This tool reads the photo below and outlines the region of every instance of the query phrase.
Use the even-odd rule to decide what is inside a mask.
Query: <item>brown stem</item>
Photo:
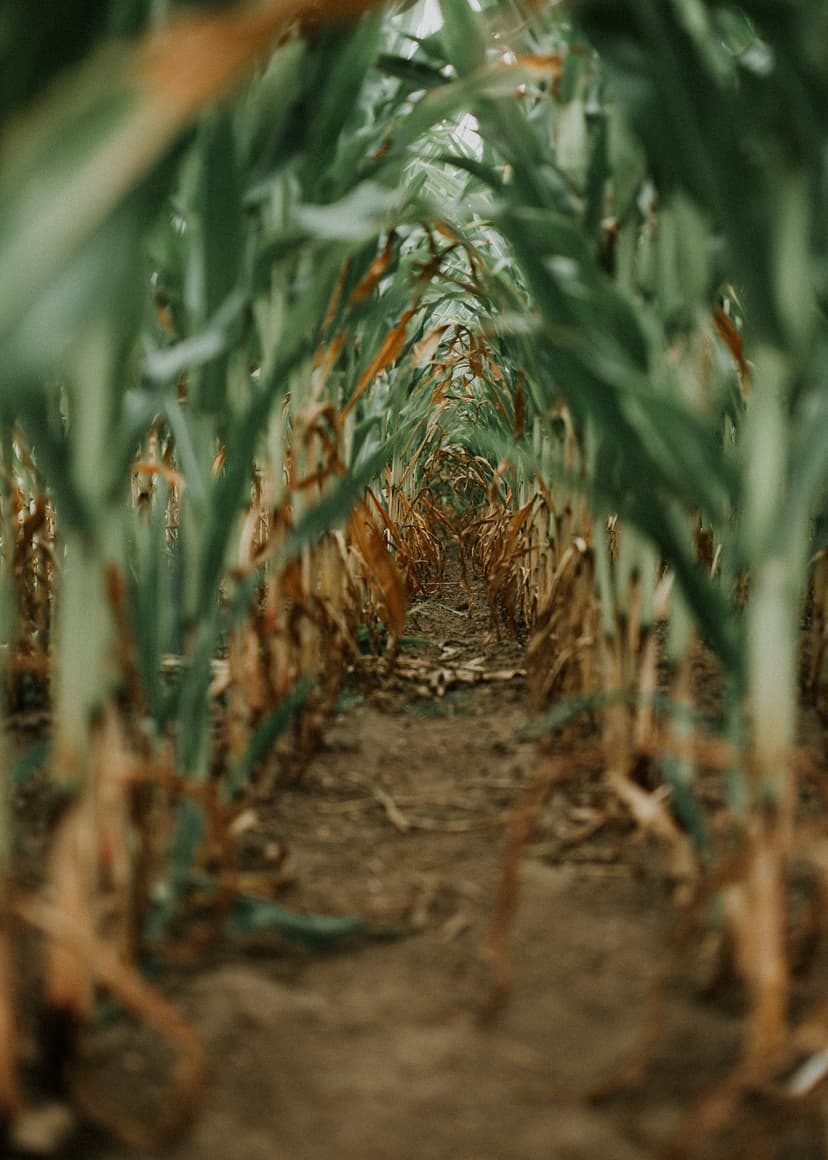
[[[70,951],[63,940],[53,938],[47,943],[44,968],[45,990],[45,1010],[42,1027],[45,1078],[49,1087],[58,1095],[65,1089],[66,1070],[75,1054],[77,1031],[91,1014],[93,1007],[92,973],[89,964]],[[87,797],[74,804],[61,822],[50,857],[48,887],[51,904],[66,920],[91,937],[95,858],[95,828],[92,800]]]
[[[71,958],[83,966],[83,974],[110,990],[128,1010],[164,1036],[177,1053],[167,1111],[150,1124],[132,1118],[108,1102],[89,1076],[75,1075],[72,1080],[72,1092],[89,1118],[113,1133],[131,1147],[154,1148],[171,1143],[193,1118],[203,1093],[206,1071],[206,1052],[201,1039],[184,1018],[165,998],[151,987],[84,923],[79,924],[53,904],[32,900],[18,905],[18,911],[29,924],[43,932]]]
[[[787,1035],[789,971],[785,942],[786,850],[784,821],[776,811],[769,811],[766,816],[753,820],[748,835],[748,848],[744,878],[723,892],[726,911],[734,937],[738,966],[749,992],[751,1009],[747,1030],[746,1055],[750,1058],[762,1058],[778,1048]]]
[[[14,977],[9,932],[4,921],[0,931],[0,1148],[2,1144],[3,1132],[19,1110],[19,1094],[16,1081],[17,1031],[15,1015],[15,999]]]

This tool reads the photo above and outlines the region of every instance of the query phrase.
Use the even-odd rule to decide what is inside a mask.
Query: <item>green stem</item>
[[[55,775],[67,788],[78,789],[84,780],[90,745],[90,725],[103,704],[112,685],[112,629],[107,604],[102,564],[97,546],[81,535],[68,533],[65,538],[65,554],[60,586],[57,637],[55,716]]]
[[[761,346],[756,355],[755,394],[748,420],[745,471],[745,557],[750,563],[751,592],[747,610],[747,687],[752,733],[752,776],[755,800],[783,805],[790,796],[790,750],[794,742],[796,725],[798,620],[801,564],[797,552],[784,551],[772,539],[785,503],[788,471],[785,397],[790,374],[788,359],[780,350]]]

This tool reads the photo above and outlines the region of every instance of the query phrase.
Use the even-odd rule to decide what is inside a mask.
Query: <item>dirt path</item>
[[[403,937],[361,940],[327,953],[300,951],[270,936],[247,948],[221,947],[175,975],[168,989],[207,1041],[211,1063],[204,1107],[189,1135],[166,1154],[173,1160],[633,1160],[657,1155],[696,1097],[734,1062],[739,1050],[740,1008],[733,996],[703,998],[691,977],[673,979],[659,1039],[639,1087],[601,1100],[555,1098],[621,1075],[648,1020],[647,995],[663,965],[674,914],[658,851],[640,840],[619,812],[581,842],[573,840],[594,812],[598,772],[554,794],[523,860],[520,901],[511,939],[515,975],[510,999],[493,1017],[483,1018],[493,983],[485,948],[501,870],[506,821],[520,791],[538,766],[536,745],[521,738],[528,720],[519,646],[494,640],[479,586],[468,597],[453,578],[411,613],[408,632],[424,641],[403,650],[402,677],[353,685],[326,733],[326,744],[298,783],[282,786],[257,808],[242,851],[252,867],[282,858],[279,902],[302,911],[362,915],[376,928],[394,928]],[[124,1030],[116,1026],[97,1032],[92,1045],[114,1095],[151,1119],[158,1046],[136,1034],[125,1051]],[[748,1145],[742,1126],[736,1148],[702,1149],[700,1156],[823,1157],[820,1117],[804,1112],[798,1124]],[[124,1152],[89,1140],[83,1155],[120,1160]]]

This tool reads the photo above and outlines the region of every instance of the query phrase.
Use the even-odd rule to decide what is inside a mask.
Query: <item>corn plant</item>
[[[68,800],[50,857],[48,902],[22,908],[48,934],[44,1034],[47,1081],[62,1088],[77,1028],[93,1009],[93,981],[103,968],[102,938],[129,957],[143,922],[156,931],[196,881],[200,860],[223,835],[206,781],[210,766],[210,689],[216,653],[256,597],[252,581],[261,569],[248,550],[234,576],[227,573],[248,513],[254,458],[272,415],[274,461],[263,468],[277,487],[284,467],[278,456],[282,403],[291,397],[296,470],[285,542],[260,545],[283,573],[297,562],[304,571],[304,597],[311,600],[312,544],[345,516],[387,454],[364,440],[347,468],[334,453],[308,498],[300,492],[326,445],[322,426],[302,428],[315,405],[313,360],[349,253],[357,282],[372,259],[365,246],[384,227],[393,205],[392,195],[341,166],[322,195],[326,165],[358,95],[378,32],[375,18],[316,40],[315,65],[339,57],[339,86],[328,87],[328,104],[296,85],[308,52],[294,31],[238,106],[218,108],[201,123],[186,150],[169,151],[206,105],[233,84],[304,6],[286,3],[265,11],[184,20],[136,47],[103,51],[11,133],[2,180],[2,262],[19,293],[4,293],[0,316],[4,344],[3,405],[8,424],[17,419],[57,508],[57,622],[54,645],[54,722],[50,772]],[[225,792],[229,800],[307,692],[308,651],[321,647],[301,639],[299,672],[279,672],[255,729],[233,753]],[[369,582],[383,591],[385,616],[399,629],[402,597],[376,571],[384,566],[379,535],[354,523]],[[281,175],[295,126],[315,115],[316,150]],[[143,826],[140,866],[129,866],[130,814]],[[345,198],[357,186],[343,238],[338,208],[302,203]],[[181,770],[185,791],[171,793],[172,779],[153,785],[152,768]],[[183,655],[169,689],[160,676],[166,649]],[[290,112],[279,130],[268,111],[288,95]],[[135,449],[150,427],[152,449],[135,461]],[[13,1074],[13,1037],[8,1035],[5,1073]],[[134,720],[123,720],[118,703],[131,703]],[[96,916],[104,903],[109,914],[107,931]],[[14,1091],[7,1089],[5,1113],[14,1112]],[[154,286],[143,276],[150,261]]]
[[[784,882],[792,824],[798,621],[812,560],[810,687],[819,696],[825,650],[825,504],[824,264],[824,64],[814,50],[827,28],[816,6],[579,1],[565,7],[444,0],[439,28],[423,32],[417,6],[387,15],[365,0],[323,5],[294,0],[166,18],[155,4],[111,2],[98,28],[121,39],[96,49],[66,41],[61,59],[89,57],[34,108],[26,108],[38,70],[3,78],[18,113],[0,156],[0,395],[1,509],[5,603],[18,611],[6,681],[15,705],[36,679],[54,708],[48,771],[66,801],[51,850],[46,897],[17,907],[47,933],[45,1053],[54,1086],[64,1085],[78,1025],[92,1013],[96,979],[156,1013],[137,981],[118,972],[142,946],[163,950],[165,930],[190,906],[209,906],[236,931],[273,923],[313,941],[355,929],[351,918],[303,920],[235,889],[229,835],[235,809],[253,796],[276,791],[289,755],[301,767],[364,637],[396,648],[408,601],[440,573],[447,537],[483,575],[495,626],[528,635],[527,660],[535,702],[557,721],[586,707],[600,727],[608,784],[639,820],[671,843],[677,875],[696,876],[709,852],[693,785],[697,738],[690,692],[691,651],[702,641],[726,674],[732,804],[742,812],[747,869],[725,898],[753,1003],[748,1044],[759,1055],[780,1040],[785,1026]],[[0,1022],[10,1028],[0,1066],[0,1118],[17,1112],[11,987],[2,958],[10,918],[8,821],[0,807]],[[163,1014],[169,1037],[190,1062],[182,1070],[192,1096],[202,1063],[173,1014]],[[642,763],[660,766],[671,802],[639,785]],[[663,714],[658,665],[667,670],[672,706]],[[790,110],[796,133],[781,133],[778,109]]]
[[[180,21],[136,48],[102,52],[17,130],[3,182],[3,262],[21,292],[0,302],[0,325],[10,353],[3,370],[8,422],[18,421],[56,507],[53,741],[49,770],[68,802],[50,856],[48,902],[22,908],[47,933],[45,1051],[49,1083],[63,1087],[77,1028],[90,1015],[103,938],[128,959],[143,939],[157,944],[166,925],[195,893],[227,897],[208,869],[224,845],[234,802],[301,704],[301,733],[331,704],[361,616],[386,621],[392,640],[401,630],[406,598],[389,543],[407,569],[404,525],[415,523],[438,568],[439,551],[418,508],[423,496],[417,468],[433,455],[445,431],[431,416],[428,364],[447,327],[438,305],[481,290],[472,249],[442,224],[447,246],[419,222],[431,216],[421,182],[399,183],[408,155],[386,150],[386,125],[373,115],[378,104],[405,104],[410,87],[390,61],[364,96],[365,73],[378,52],[380,21],[370,15],[351,28],[316,31],[311,42],[290,31],[239,100],[212,108],[173,153],[170,148],[303,6],[284,4],[271,9]],[[236,922],[287,921],[278,908],[240,898]],[[334,922],[303,926],[307,938],[344,929]],[[229,706],[217,739],[214,728],[218,698]],[[471,370],[479,365],[479,342],[466,349]],[[23,261],[37,235],[37,261]],[[385,488],[377,481],[390,458]]]
[[[782,943],[785,859],[793,800],[790,753],[794,738],[799,607],[804,593],[810,524],[824,486],[825,450],[812,425],[825,406],[818,293],[821,276],[821,114],[824,77],[804,46],[815,43],[822,16],[757,6],[742,17],[718,5],[692,22],[689,9],[640,3],[627,5],[576,4],[576,16],[602,52],[601,60],[558,15],[531,11],[521,30],[527,46],[556,43],[556,53],[530,56],[529,72],[545,71],[544,86],[522,90],[523,107],[497,91],[492,77],[521,63],[499,61],[486,25],[500,16],[447,4],[441,48],[459,79],[420,102],[445,106],[451,86],[473,107],[485,139],[503,161],[477,171],[497,193],[495,223],[512,244],[534,311],[533,399],[543,417],[565,398],[585,456],[593,510],[602,523],[620,513],[619,557],[596,545],[607,692],[617,695],[630,686],[624,654],[637,653],[642,693],[652,692],[651,628],[660,559],[670,566],[702,636],[729,673],[734,718],[746,703],[750,738],[744,756],[748,873],[734,900],[744,969],[754,1001],[750,1043],[759,1053],[779,1038],[785,1015],[786,969]],[[690,520],[727,537],[718,562],[726,579],[748,574],[751,592],[743,621],[729,615],[727,588],[697,565]],[[788,84],[798,93],[801,129],[791,142],[780,137],[774,111],[793,100]],[[618,755],[631,749],[614,728],[607,749]],[[654,549],[633,547],[640,532]]]
[[[815,430],[826,404],[823,358],[825,337],[820,300],[824,266],[824,177],[819,159],[824,139],[825,70],[809,48],[825,31],[825,16],[815,8],[745,4],[739,11],[713,4],[696,25],[677,7],[669,12],[646,3],[629,5],[629,27],[625,35],[598,5],[583,5],[583,16],[605,58],[614,65],[628,52],[643,64],[644,81],[634,97],[624,88],[630,61],[612,75],[619,102],[645,145],[665,202],[680,207],[724,243],[727,267],[744,303],[744,345],[752,362],[748,411],[739,433],[736,497],[741,512],[734,557],[750,575],[750,593],[734,676],[745,694],[751,733],[746,765],[752,816],[748,839],[751,866],[740,892],[737,925],[754,1006],[751,1045],[760,1052],[780,1038],[785,1016],[787,982],[783,943],[785,866],[794,799],[790,754],[796,738],[797,665],[799,611],[805,588],[811,519],[824,501],[826,451]],[[795,133],[780,132],[779,108],[797,108]]]

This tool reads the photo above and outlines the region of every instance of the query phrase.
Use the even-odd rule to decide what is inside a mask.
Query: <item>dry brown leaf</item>
[[[396,636],[400,635],[404,626],[407,609],[407,595],[404,580],[363,500],[352,515],[348,525],[349,533],[361,555],[370,574],[365,578],[383,602],[388,618],[388,628]]]
[[[741,395],[746,398],[750,388],[750,367],[744,356],[742,335],[728,315],[722,309],[717,309],[713,315],[714,324],[721,339],[728,348],[737,365],[739,375]]]
[[[135,71],[139,80],[147,85],[163,112],[163,119],[170,123],[184,124],[203,107],[228,92],[263,55],[286,26],[298,19],[347,19],[356,17],[375,5],[378,0],[275,0],[265,6],[240,6],[229,11],[207,15],[188,15],[172,21],[148,39],[137,57]]]
[[[92,938],[92,905],[98,838],[91,794],[87,795],[76,802],[62,819],[51,848],[48,879],[52,905],[85,937]],[[76,955],[60,938],[49,940],[45,953],[44,974],[47,1004],[52,1010],[70,1013],[80,1024],[90,1016],[94,1005],[92,972],[89,963]]]
[[[393,261],[396,236],[395,230],[391,230],[383,251],[371,263],[368,270],[352,292],[349,301],[352,306],[365,299],[374,289],[380,280],[387,272]]]
[[[449,328],[449,324],[443,324],[434,328],[412,347],[411,355],[415,366],[422,367],[430,363],[444,335]]]
[[[192,1120],[203,1092],[206,1073],[206,1052],[201,1039],[176,1009],[159,993],[152,988],[105,943],[85,922],[79,923],[55,905],[39,900],[27,900],[16,907],[24,920],[64,948],[66,955],[82,964],[84,970],[112,993],[136,1016],[165,1037],[177,1054],[166,1111],[153,1124],[131,1118],[123,1111],[108,1104],[89,1076],[75,1076],[74,1093],[86,1115],[132,1147],[154,1148],[172,1141]]]
[[[340,330],[331,340],[328,344],[317,351],[314,360],[314,368],[319,371],[321,382],[325,383],[338,358],[348,333],[344,330]]]
[[[418,308],[418,303],[404,313],[397,327],[387,334],[381,345],[379,350],[364,371],[351,398],[340,413],[340,422],[344,421],[368,387],[382,370],[396,362],[405,347],[407,325]]]

